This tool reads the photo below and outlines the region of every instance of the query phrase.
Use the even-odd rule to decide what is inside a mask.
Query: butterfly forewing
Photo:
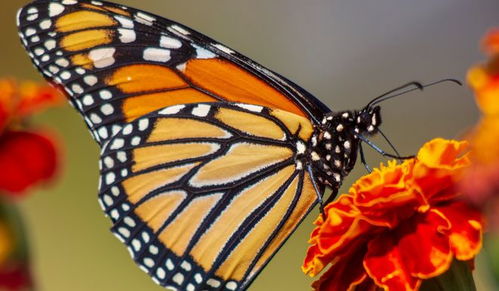
[[[229,290],[244,289],[293,231],[315,203],[316,197],[309,176],[296,163],[296,142],[310,137],[313,128],[307,119],[291,113],[255,106],[214,103],[171,106],[138,119],[125,126],[121,132],[114,136],[103,150],[101,178],[100,201],[114,223],[113,232],[127,245],[134,260],[161,285],[174,287],[183,290],[225,289]]]
[[[129,122],[145,114],[170,105],[203,102],[240,102],[281,109],[313,119],[327,111],[327,107],[296,85],[203,35],[172,21],[138,10],[106,2],[65,0],[61,1],[35,1],[20,11],[18,17],[20,36],[34,63],[47,79],[64,87],[74,105],[83,115],[96,140],[102,144]]]

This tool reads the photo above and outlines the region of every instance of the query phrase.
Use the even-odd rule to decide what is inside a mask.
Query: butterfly
[[[101,148],[100,167],[99,203],[113,224],[111,230],[126,246],[135,262],[160,285],[175,290],[245,290],[314,206],[320,201],[327,187],[336,193],[343,179],[352,169],[357,158],[360,142],[377,132],[381,121],[379,106],[373,101],[360,110],[335,112],[299,86],[227,47],[183,25],[147,12],[108,2],[80,0],[42,0],[29,3],[17,15],[20,38],[34,64],[47,80],[64,90],[70,102],[83,117],[93,137]]]

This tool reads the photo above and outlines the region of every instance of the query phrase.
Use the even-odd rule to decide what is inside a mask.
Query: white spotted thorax
[[[373,108],[368,107],[358,111],[348,111],[332,112],[325,115],[320,125],[316,127],[308,147],[308,151],[305,155],[307,162],[311,164],[313,171],[319,182],[328,187],[332,188],[333,192],[337,191],[341,184],[344,177],[349,174],[356,162],[359,143],[359,135],[365,136],[369,136],[377,133],[379,125],[381,124],[380,107],[377,106]]]

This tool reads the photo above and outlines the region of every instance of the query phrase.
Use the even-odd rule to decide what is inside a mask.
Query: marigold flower
[[[487,63],[475,66],[468,73],[468,82],[474,91],[477,104],[482,113],[482,118],[468,136],[471,148],[471,154],[472,166],[463,179],[462,188],[469,198],[480,207],[489,208],[490,218],[490,225],[492,229],[499,229],[499,179],[499,67],[499,29],[495,29],[490,31],[483,40],[483,50],[489,55],[489,59]]]
[[[57,146],[51,134],[26,127],[25,121],[28,116],[43,109],[61,103],[63,97],[57,90],[47,85],[41,85],[34,82],[25,82],[17,83],[12,80],[0,80],[0,167],[2,171],[0,178],[0,192],[4,194],[17,195],[23,194],[28,187],[49,180],[54,176],[57,166]]]
[[[315,276],[329,264],[332,265],[313,286],[318,290],[375,290],[380,287],[386,290],[417,290],[423,280],[440,275],[448,269],[454,258],[460,260],[472,260],[481,248],[483,221],[480,213],[461,200],[461,196],[457,184],[464,170],[468,168],[470,163],[466,142],[435,139],[424,145],[415,159],[407,160],[401,164],[392,161],[358,180],[350,189],[348,194],[343,194],[335,201],[325,207],[326,219],[320,217],[315,221],[316,227],[311,235],[309,248],[302,269],[311,276]]]

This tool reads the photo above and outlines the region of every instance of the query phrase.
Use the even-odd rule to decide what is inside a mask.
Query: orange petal
[[[361,219],[360,212],[357,210],[352,202],[352,196],[343,194],[337,200],[330,204],[325,208],[326,220],[313,231],[310,241],[312,245],[308,250],[302,270],[313,277],[318,273],[330,262],[335,260],[335,258],[344,257],[346,252],[352,249],[352,242],[359,244],[365,243],[370,237],[370,235],[378,229]]]
[[[487,34],[484,38],[482,44],[482,46],[486,53],[491,54],[499,54],[499,28],[492,28]]]
[[[458,168],[464,167],[469,165],[469,158],[465,155],[463,155],[468,148],[468,143],[465,141],[448,140],[440,138],[436,138],[423,145],[423,146],[419,151],[416,159],[426,166],[433,169],[447,169],[454,170]]]
[[[366,270],[370,276],[378,285],[390,290],[416,290],[421,282],[420,280],[439,275],[447,270],[452,260],[452,254],[448,237],[444,233],[449,227],[448,221],[437,212],[431,210],[423,215],[418,215],[406,221],[404,225],[400,225],[396,232],[382,234],[368,244],[368,250],[364,263]]]
[[[46,84],[42,84],[30,81],[20,82],[19,87],[20,103],[18,107],[17,113],[21,116],[29,115],[42,110],[49,107],[62,104],[61,103],[65,100],[62,94],[56,89]]]
[[[426,202],[407,182],[411,177],[414,160],[409,160],[398,166],[394,161],[389,162],[388,166],[381,165],[379,169],[375,169],[372,173],[361,178],[351,187],[350,192],[354,197],[354,203],[368,222],[375,225],[393,228],[397,226],[401,220],[413,215],[414,211]]]
[[[457,259],[462,260],[469,260],[475,257],[480,251],[482,243],[482,233],[484,226],[484,219],[479,211],[470,206],[463,201],[457,201],[445,205],[445,206],[436,208],[450,223],[450,241],[452,249]]]
[[[366,251],[365,247],[360,249],[354,248],[342,259],[338,261],[334,264],[321,276],[319,280],[315,281],[312,286],[316,290],[326,291],[341,290],[355,290],[355,287],[361,284],[365,287],[374,285],[372,281],[368,279],[367,275],[362,265],[362,262]],[[358,289],[362,291],[367,289]]]
[[[499,167],[499,147],[497,146],[499,139],[499,117],[485,116],[487,117],[482,118],[473,131],[469,138],[471,146],[471,159],[475,165],[489,165],[492,167]],[[499,105],[499,91],[496,100],[497,99]]]
[[[495,61],[489,64],[488,67],[481,65],[476,66],[470,69],[467,74],[467,80],[470,86],[475,92],[475,100],[479,108],[483,114],[491,116],[499,114],[499,101],[497,96],[499,96],[499,77],[496,75],[491,75],[491,71],[499,70],[499,59],[496,57]]]
[[[463,154],[468,147],[468,143],[464,141],[445,140],[440,138],[437,138],[425,144],[420,150],[417,156],[417,161],[414,167],[413,180],[414,184],[429,202],[429,204],[434,204],[439,201],[443,201],[452,199],[458,195],[457,191],[453,190],[456,184],[456,180],[460,179],[464,171],[470,164],[469,153]]]

